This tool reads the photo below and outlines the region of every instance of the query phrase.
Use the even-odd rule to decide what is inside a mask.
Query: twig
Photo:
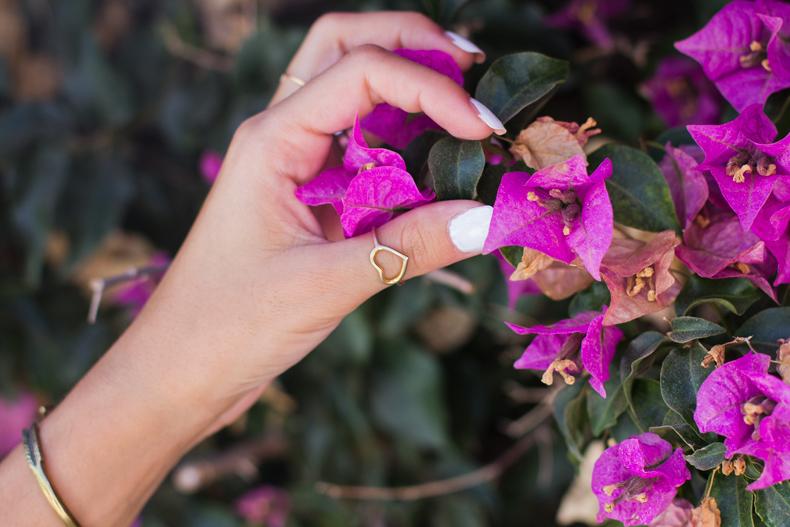
[[[539,433],[529,434],[541,427],[552,412],[551,404],[557,391],[556,389],[546,393],[540,404],[527,413],[529,420],[519,419],[519,428],[523,434],[521,438],[492,462],[465,474],[415,485],[395,487],[349,486],[325,482],[316,482],[316,491],[336,499],[374,500],[391,501],[412,501],[450,494],[491,482],[499,478],[508,468],[522,457],[537,441],[544,440],[546,436]]]
[[[175,27],[170,24],[162,24],[161,31],[165,48],[173,55],[204,69],[226,73],[232,70],[233,64],[232,59],[189,44],[182,40]]]
[[[89,324],[94,324],[96,321],[99,307],[105,290],[116,285],[138,279],[148,278],[163,274],[169,265],[168,264],[129,268],[126,272],[113,276],[105,278],[91,280],[90,285],[92,292],[91,302],[87,319]]]
[[[425,278],[429,280],[452,288],[464,294],[469,295],[473,294],[475,290],[475,287],[473,283],[464,277],[457,273],[443,269],[439,269],[426,274]]]
[[[172,477],[175,488],[179,491],[186,494],[194,493],[225,476],[230,475],[238,476],[246,480],[253,480],[258,474],[258,465],[261,461],[282,455],[288,449],[288,443],[282,434],[273,432],[259,439],[247,442],[214,457],[200,460],[187,461],[175,469]]]
[[[480,468],[462,475],[411,486],[391,487],[347,486],[324,482],[315,483],[317,492],[338,499],[401,501],[412,501],[454,493],[496,480],[514,463],[518,460],[532,447],[536,440],[536,435],[530,434],[523,437],[513,445],[494,461]]]
[[[505,433],[513,437],[518,437],[525,434],[529,431],[533,429],[541,422],[552,413],[552,403],[559,389],[555,388],[546,393],[546,394],[539,404],[526,413],[521,417],[509,423],[505,428]]]
[[[552,438],[553,434],[549,427],[541,427],[535,431],[538,451],[538,463],[537,484],[539,488],[545,488],[551,483],[554,471],[554,458],[552,446],[553,443]]]

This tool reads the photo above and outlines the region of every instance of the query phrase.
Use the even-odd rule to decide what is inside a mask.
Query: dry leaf
[[[691,527],[721,527],[721,515],[717,504],[715,498],[709,497],[704,499],[703,500],[698,508],[693,509],[692,514]]]
[[[14,98],[19,101],[44,101],[53,98],[56,94],[60,85],[60,74],[56,64],[49,56],[29,54],[24,56],[17,64],[13,71]]]
[[[475,316],[465,309],[455,306],[442,306],[430,312],[417,323],[415,329],[421,338],[429,348],[439,353],[448,352],[466,343],[475,331],[477,322]]]
[[[540,117],[519,133],[510,151],[516,157],[522,159],[527,166],[537,170],[566,160],[578,155],[585,155],[583,148],[590,136],[600,133],[600,129],[595,129],[596,122],[590,118],[581,126],[576,123],[556,121],[549,117]]]
[[[586,289],[594,281],[587,271],[582,268],[571,265],[566,265],[561,262],[555,261],[551,266],[535,274],[532,279],[539,288],[546,296],[555,301],[565,299],[582,290]]]
[[[577,522],[596,526],[596,517],[599,507],[598,501],[592,490],[592,473],[595,462],[604,451],[604,445],[602,441],[592,441],[585,451],[583,459],[580,465],[578,474],[562,499],[557,513],[556,520],[559,525],[569,525]]]
[[[87,291],[90,291],[90,280],[121,274],[131,268],[148,265],[154,253],[154,249],[147,240],[139,236],[116,231],[107,237],[93,254],[80,263],[73,275],[73,280]],[[62,240],[50,245],[51,252],[47,255],[51,262],[57,255],[52,253],[62,251]]]
[[[538,272],[550,267],[554,260],[550,257],[541,252],[528,248],[524,248],[522,258],[514,271],[509,278],[512,281],[519,281],[528,280]]]
[[[777,351],[777,360],[779,364],[777,368],[778,373],[786,384],[790,385],[790,339],[783,339],[779,341],[780,345],[779,349]]]
[[[256,0],[196,0],[202,16],[202,20],[206,33],[206,38],[210,47],[232,53],[238,51],[244,42],[254,31],[256,22]]]

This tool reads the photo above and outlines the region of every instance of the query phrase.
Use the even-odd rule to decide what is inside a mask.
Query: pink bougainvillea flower
[[[411,175],[406,170],[405,163],[400,155],[388,149],[368,147],[357,120],[354,126],[343,160],[343,166],[324,170],[314,179],[296,190],[296,197],[305,204],[313,206],[331,204],[340,216],[344,234],[349,237],[361,234],[387,222],[400,210],[413,208],[433,200],[435,196],[431,190],[419,191]]]
[[[268,527],[285,527],[290,508],[290,499],[288,494],[282,489],[269,485],[265,485],[249,491],[236,501],[235,507],[238,514],[253,526]]]
[[[698,65],[688,59],[679,57],[667,57],[660,62],[653,77],[642,86],[641,91],[651,103],[654,109],[670,127],[691,124],[711,124],[717,122],[721,111],[722,101],[715,88]]]
[[[775,293],[768,279],[774,272],[775,265],[773,259],[767,251],[765,243],[754,234],[743,230],[737,217],[727,211],[720,210],[712,213],[703,213],[683,232],[683,244],[675,250],[677,257],[699,276],[716,279],[729,278],[747,278],[776,301]]]
[[[674,301],[681,289],[681,285],[670,271],[675,248],[680,243],[673,231],[664,231],[655,235],[647,242],[630,239],[614,239],[602,262],[601,273],[611,295],[611,304],[604,321],[605,325],[624,323],[644,315],[662,310]]]
[[[766,242],[766,246],[777,262],[777,275],[773,285],[785,284],[790,283],[790,232],[787,235],[775,241],[770,241]]]
[[[744,229],[749,231],[758,214],[772,193],[775,186],[780,179],[790,177],[790,134],[778,142],[770,143],[777,134],[776,128],[758,105],[748,106],[735,120],[721,125],[690,125],[687,130],[706,155],[699,168],[708,170],[716,181],[724,198],[739,218]]]
[[[757,236],[766,241],[773,241],[785,236],[790,222],[790,200],[783,202],[771,195],[768,199],[753,223],[752,230]]]
[[[596,281],[600,279],[600,263],[612,239],[613,213],[605,182],[612,172],[612,163],[607,159],[588,177],[585,158],[576,156],[566,161],[547,167],[532,174],[524,172],[512,172],[504,174],[496,197],[490,229],[484,247],[484,252],[488,253],[502,246],[519,246],[534,249],[565,263],[571,263],[577,256]]]
[[[675,498],[668,507],[651,521],[648,527],[691,527],[693,505],[687,500],[680,498]]]
[[[10,399],[0,398],[0,459],[10,452],[16,445],[20,443],[22,436],[22,431],[33,423],[36,417],[38,406],[35,396],[27,392],[22,392]]]
[[[216,180],[221,168],[223,159],[221,155],[215,151],[211,150],[206,150],[201,154],[200,161],[200,171],[201,175],[206,182],[210,184]]]
[[[404,149],[415,138],[427,130],[441,129],[438,125],[427,116],[423,114],[410,114],[401,109],[383,103],[376,106],[361,122],[362,128],[375,135],[386,143],[398,149]],[[432,69],[450,78],[458,84],[463,85],[463,74],[459,67],[450,55],[438,50],[395,49],[394,53],[407,59]]]
[[[691,475],[686,465],[682,449],[678,448],[673,451],[671,444],[652,432],[647,432],[627,439],[605,450],[595,464],[592,476],[592,490],[599,500],[600,508],[597,520],[601,522],[608,518],[620,521],[627,526],[648,524],[671,505],[680,485],[691,479]]]
[[[548,26],[563,29],[575,29],[581,32],[590,42],[603,49],[613,49],[614,41],[607,26],[608,21],[626,12],[630,6],[630,0],[571,0],[564,8],[546,18],[545,22]]]
[[[749,491],[765,488],[790,478],[790,387],[779,378],[768,373],[770,356],[759,353],[749,353],[739,359],[726,363],[711,373],[701,385],[697,395],[697,406],[693,416],[701,432],[714,432],[725,437],[724,443],[726,450],[725,455],[729,458],[736,454],[745,454],[757,457],[764,461],[765,467],[760,478],[748,486]]]
[[[603,322],[606,306],[601,312],[588,311],[580,313],[573,318],[560,321],[550,326],[539,325],[526,327],[511,323],[506,323],[513,331],[521,335],[532,334],[537,335],[524,351],[522,355],[514,364],[514,368],[543,371],[542,380],[545,384],[552,384],[555,372],[559,374],[567,384],[573,384],[576,375],[582,374],[582,367],[590,373],[590,386],[603,397],[607,395],[603,385],[609,378],[609,366],[614,355],[618,344],[623,337],[622,332],[614,326],[604,327]]]
[[[530,294],[539,294],[540,290],[531,279],[523,280],[511,280],[511,276],[516,269],[503,257],[501,253],[497,251],[495,255],[498,261],[506,283],[508,298],[508,308],[514,309],[518,301],[523,295]]]
[[[684,228],[689,226],[708,200],[709,192],[708,185],[703,173],[698,167],[698,162],[692,154],[693,150],[700,151],[695,147],[686,146],[677,149],[667,142],[666,147],[666,154],[660,163],[660,167],[670,189],[678,217],[684,222]]]
[[[740,112],[752,104],[763,105],[770,94],[790,86],[790,5],[778,0],[759,0],[755,2],[747,1],[733,1],[712,17],[706,26],[690,37],[675,44],[678,50],[699,62],[707,75],[715,84],[724,97]]]
[[[136,316],[142,309],[154,291],[158,283],[161,276],[146,275],[145,276],[120,286],[110,294],[112,300],[118,304],[125,306],[130,310],[133,316]],[[164,269],[172,260],[164,252],[155,252],[148,262],[147,266]]]

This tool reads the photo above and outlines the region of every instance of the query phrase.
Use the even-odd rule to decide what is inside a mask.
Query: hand
[[[274,99],[281,101],[243,124],[234,138],[223,165],[223,169],[199,219],[148,311],[140,319],[139,325],[152,326],[162,311],[189,310],[183,317],[200,317],[200,341],[192,350],[205,346],[204,359],[211,372],[222,372],[228,384],[223,392],[233,399],[247,393],[218,424],[231,420],[253,402],[264,385],[309,353],[354,308],[384,287],[367,260],[373,244],[371,235],[328,244],[325,229],[309,209],[294,198],[294,189],[314,177],[325,164],[334,132],[349,128],[357,114],[363,115],[383,101],[411,112],[424,111],[451,134],[468,139],[481,139],[492,133],[492,126],[481,119],[465,91],[443,75],[396,56],[377,45],[351,46],[371,41],[390,47],[439,48],[451,54],[465,68],[481,55],[462,51],[431,20],[414,13],[376,13],[372,14],[334,14],[323,17],[311,30],[288,70],[310,81],[303,89],[284,81]],[[446,227],[451,219],[480,204],[472,202],[444,202],[417,209],[379,229],[380,241],[410,256],[407,279],[443,267],[479,251],[463,252],[452,244]],[[205,389],[217,390],[215,377]],[[165,297],[169,307],[157,307]],[[229,347],[228,356],[217,352]]]
[[[395,55],[385,49],[400,46],[441,49],[452,54],[461,66],[469,66],[476,57],[456,48],[440,28],[418,14],[389,14],[326,16],[311,32],[293,62],[291,74],[310,80],[303,88],[281,86],[275,105],[242,124],[231,143],[220,174],[186,240],[161,284],[134,323],[41,425],[41,440],[49,478],[81,525],[128,525],[174,463],[194,444],[248,408],[268,383],[315,348],[356,306],[385,287],[367,260],[373,244],[371,234],[330,243],[312,211],[296,199],[293,190],[319,173],[331,148],[334,132],[350,127],[356,115],[363,115],[383,101],[411,112],[424,112],[454,136],[480,140],[502,126],[494,115],[474,107],[464,89],[440,74]],[[406,213],[377,230],[380,241],[410,256],[406,280],[480,252],[491,211],[470,200],[429,204]],[[57,525],[54,515],[29,474],[19,447],[0,464],[0,507],[10,524]]]

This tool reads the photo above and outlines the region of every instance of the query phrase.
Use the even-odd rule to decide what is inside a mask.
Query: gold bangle
[[[66,527],[79,527],[78,523],[75,521],[60,500],[50,482],[45,472],[43,458],[40,451],[37,425],[33,424],[30,428],[23,430],[23,441],[25,456],[28,464],[44,496],[52,508]]]

